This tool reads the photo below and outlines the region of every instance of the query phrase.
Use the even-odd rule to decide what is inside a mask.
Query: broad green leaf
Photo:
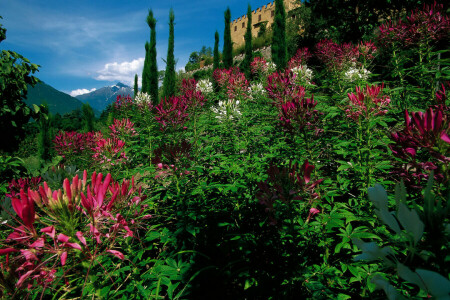
[[[412,233],[415,244],[420,240],[423,234],[424,228],[424,224],[420,219],[416,211],[408,209],[404,203],[400,203],[398,209],[397,217],[402,226],[404,227],[407,232]]]
[[[398,262],[397,265],[397,271],[399,276],[403,279],[420,287],[421,289],[426,290],[426,288],[423,282],[418,274],[412,271],[406,266]]]
[[[381,210],[387,210],[388,208],[388,199],[387,194],[385,190],[380,184],[377,184],[373,187],[369,187],[368,190],[368,194],[369,198],[375,206],[377,208]]]
[[[376,209],[375,212],[380,219],[393,230],[398,234],[402,233],[401,232],[401,229],[396,218],[394,217],[392,213],[391,213],[386,209],[380,210]]]
[[[437,299],[450,299],[450,281],[446,278],[439,274],[435,272],[422,269],[416,269],[416,273],[420,276],[424,283],[428,291],[431,295]]]

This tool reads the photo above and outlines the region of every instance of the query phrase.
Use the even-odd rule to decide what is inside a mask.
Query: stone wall
[[[274,20],[275,6],[274,2],[271,2],[266,5],[252,11],[252,36],[257,36],[261,24],[265,23],[268,30],[273,23]],[[246,14],[234,20],[230,24],[232,42],[234,43],[232,47],[239,47],[245,43],[244,36],[246,31],[247,25],[247,16]],[[284,2],[285,10],[288,12],[300,6],[295,0],[283,0]]]
[[[267,47],[260,48],[253,51],[254,52],[260,52],[267,61],[271,61],[271,46],[265,46]],[[194,70],[186,72],[184,73],[188,76],[192,76],[195,72],[200,71],[212,69],[213,65],[214,64],[210,64],[210,65]],[[233,62],[236,63],[242,61],[244,58],[244,54],[241,54],[234,57],[233,58]]]

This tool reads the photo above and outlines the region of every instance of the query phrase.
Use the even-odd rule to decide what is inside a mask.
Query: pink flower
[[[288,68],[291,69],[296,68],[294,67],[299,67],[306,64],[310,57],[311,59],[312,55],[307,47],[302,47],[304,48],[299,48],[294,56],[289,60],[288,64]]]
[[[188,99],[181,97],[177,97],[173,97],[167,98],[162,99],[161,103],[155,107],[156,111],[155,120],[161,125],[160,129],[163,131],[169,129],[176,130],[184,127],[184,123],[189,119],[189,114],[187,113],[188,105],[186,101]]]
[[[347,116],[355,121],[357,121],[362,118],[366,119],[370,119],[372,116],[383,115],[387,113],[387,107],[390,102],[390,98],[386,96],[380,96],[383,90],[384,84],[381,86],[371,86],[367,85],[365,89],[359,88],[361,87],[356,87],[356,94],[352,93],[347,94],[351,104],[347,106],[346,112]]]
[[[108,127],[111,131],[110,135],[113,139],[117,139],[133,137],[138,135],[134,127],[134,123],[133,123],[128,119],[123,118],[125,119],[120,120],[114,119],[113,124]]]
[[[12,205],[14,210],[23,222],[24,226],[34,232],[34,229],[33,224],[35,220],[34,202],[21,188],[20,193],[19,198],[18,198],[14,196],[11,198]]]
[[[124,260],[124,256],[123,253],[119,252],[121,251],[113,250],[107,250],[106,252],[110,253],[122,260]]]
[[[250,65],[251,69],[251,73],[255,75],[261,75],[267,73],[268,69],[268,67],[267,63],[265,59],[261,57],[254,57],[254,58]]]

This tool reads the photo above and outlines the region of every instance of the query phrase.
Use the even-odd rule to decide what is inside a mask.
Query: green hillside
[[[83,103],[77,99],[52,87],[48,85],[43,82],[40,82],[33,87],[29,86],[28,89],[27,99],[25,102],[29,105],[35,104],[39,105],[45,102],[48,104],[50,112],[54,114],[59,113],[62,115],[82,107]]]

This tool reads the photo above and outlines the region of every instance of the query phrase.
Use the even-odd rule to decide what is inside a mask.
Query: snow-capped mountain
[[[133,96],[134,94],[133,88],[130,87],[120,82],[112,86],[105,87],[101,88],[89,93],[77,96],[75,97],[84,103],[88,102],[91,107],[99,111],[103,111],[108,105],[114,103],[118,95],[127,96]]]

